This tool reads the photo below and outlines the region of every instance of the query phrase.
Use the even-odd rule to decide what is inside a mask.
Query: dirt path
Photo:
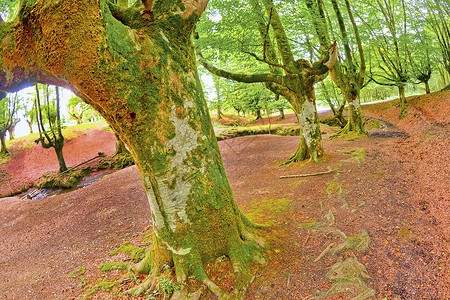
[[[282,167],[276,165],[295,151],[299,138],[267,135],[242,137],[219,142],[226,170],[238,204],[252,220],[273,225],[261,233],[272,246],[267,253],[267,264],[260,269],[247,295],[247,299],[302,299],[335,286],[338,293],[326,299],[348,299],[364,291],[369,293],[374,290],[378,299],[450,299],[449,246],[449,146],[448,118],[435,117],[432,122],[426,115],[430,112],[419,112],[421,118],[410,116],[417,124],[421,119],[428,124],[411,125],[408,120],[396,123],[394,118],[395,108],[387,109],[385,114],[380,113],[381,108],[374,108],[364,113],[385,120],[381,128],[370,131],[369,137],[355,140],[325,140],[326,160],[317,164],[298,164]],[[131,167],[110,175],[98,182],[78,191],[45,199],[23,201],[16,198],[0,198],[0,268],[3,279],[0,283],[0,299],[68,299],[79,296],[102,277],[97,267],[101,263],[109,260],[108,253],[125,241],[139,239],[141,231],[149,224],[150,212],[136,168]],[[317,173],[329,169],[336,171],[324,175],[300,178],[278,179],[281,175]],[[363,284],[339,286],[351,270],[355,279],[368,278]],[[348,247],[347,251],[332,253],[337,246],[350,241],[361,241],[359,245]],[[335,269],[331,281],[325,277],[338,262],[354,262],[345,268]],[[87,273],[75,278],[61,277],[84,267]],[[331,250],[319,260],[315,261],[327,247]],[[370,237],[369,247],[365,249],[364,244]],[[97,299],[113,297],[104,294]],[[361,267],[356,272],[354,266]]]

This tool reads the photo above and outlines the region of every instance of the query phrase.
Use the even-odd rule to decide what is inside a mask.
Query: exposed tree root
[[[317,148],[315,149],[309,149],[307,145],[304,138],[302,138],[296,151],[293,155],[292,155],[286,160],[279,163],[278,166],[282,166],[287,165],[291,163],[305,161],[303,160],[309,159],[309,161],[311,161],[318,162],[318,158],[322,155]]]
[[[191,249],[189,253],[183,254],[173,252],[159,246],[156,238],[144,257],[140,256],[139,261],[130,264],[125,274],[116,281],[117,288],[121,289],[133,282],[139,281],[139,274],[148,274],[146,278],[136,286],[130,288],[123,293],[135,296],[144,295],[162,295],[173,300],[182,299],[199,299],[205,288],[212,292],[219,299],[242,299],[248,288],[255,278],[251,266],[254,262],[264,264],[265,260],[262,256],[262,250],[268,246],[252,229],[267,227],[252,223],[241,213],[241,221],[238,229],[240,238],[234,241],[229,241],[224,256],[228,257],[234,272],[235,289],[231,292],[222,290],[218,285],[209,278],[204,268],[202,256],[196,249]],[[189,291],[188,281],[194,278],[205,285],[192,294],[192,285]],[[113,255],[121,252],[130,254],[129,250],[133,247],[130,243],[126,243],[112,253]],[[104,271],[113,270],[115,268],[104,268]]]
[[[338,138],[343,137],[341,138],[346,138],[349,136],[354,137],[363,136],[367,136],[367,132],[362,124],[357,125],[352,122],[348,122],[344,127],[334,134],[329,137],[332,138]]]

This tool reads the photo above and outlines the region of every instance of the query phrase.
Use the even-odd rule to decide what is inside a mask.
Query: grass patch
[[[99,266],[99,268],[102,272],[106,272],[114,270],[125,270],[127,269],[129,265],[128,263],[120,262],[112,262],[108,263],[102,264]]]
[[[136,247],[132,244],[129,242],[125,242],[117,249],[113,251],[108,255],[113,256],[114,256],[120,253],[124,253],[130,255],[131,259],[134,260],[140,260],[144,258],[145,252],[146,247]]]
[[[292,200],[285,198],[278,199],[270,199],[254,200],[249,207],[245,209],[245,215],[252,221],[261,224],[265,224],[267,225],[275,223],[279,216],[283,214],[287,211]]]
[[[64,278],[76,278],[85,274],[86,273],[86,269],[83,267],[81,267],[76,270],[66,275],[62,276]]]
[[[99,291],[101,290],[105,292],[110,292],[117,284],[118,286],[118,282],[114,281],[111,281],[103,279],[100,283],[95,286],[86,294],[84,299],[89,299],[93,296]]]
[[[374,119],[370,119],[365,122],[364,127],[366,130],[370,130],[372,129],[379,128],[381,127],[381,123],[378,120]]]
[[[340,151],[340,152],[344,154],[350,154],[352,155],[350,159],[344,161],[351,162],[355,162],[359,163],[363,161],[366,154],[366,150],[363,148],[354,148],[350,150],[349,150],[346,148]]]

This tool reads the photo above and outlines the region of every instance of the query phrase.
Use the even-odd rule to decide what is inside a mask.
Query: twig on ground
[[[327,171],[314,173],[306,174],[302,174],[288,175],[280,176],[279,179],[290,178],[303,177],[307,177],[320,175],[327,174],[331,173],[339,169],[337,168],[335,169],[329,170]]]

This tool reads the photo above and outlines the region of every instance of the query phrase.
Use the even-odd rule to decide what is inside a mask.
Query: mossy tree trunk
[[[64,159],[63,150],[63,143],[65,142],[58,142],[56,146],[57,147],[54,147],[58,162],[59,166],[59,172],[63,172],[67,170],[67,167]]]
[[[6,131],[0,131],[0,137],[1,147],[0,154],[5,155],[10,153],[7,147],[6,142],[6,135],[5,137]]]
[[[223,294],[207,276],[201,264],[224,255],[229,257],[235,271],[248,276],[250,261],[260,258],[260,247],[264,243],[252,233],[253,226],[239,211],[226,175],[197,72],[191,35],[195,24],[206,6],[208,0],[156,1],[143,1],[142,6],[125,9],[102,0],[68,0],[64,1],[27,1],[22,4],[18,18],[13,24],[1,23],[2,40],[1,49],[0,89],[15,90],[36,80],[68,87],[97,110],[126,144],[134,157],[150,204],[154,231],[154,248],[135,269],[156,275],[164,263],[175,266],[178,281],[184,281],[192,274],[217,294]],[[147,280],[141,288],[132,292],[145,292]]]

